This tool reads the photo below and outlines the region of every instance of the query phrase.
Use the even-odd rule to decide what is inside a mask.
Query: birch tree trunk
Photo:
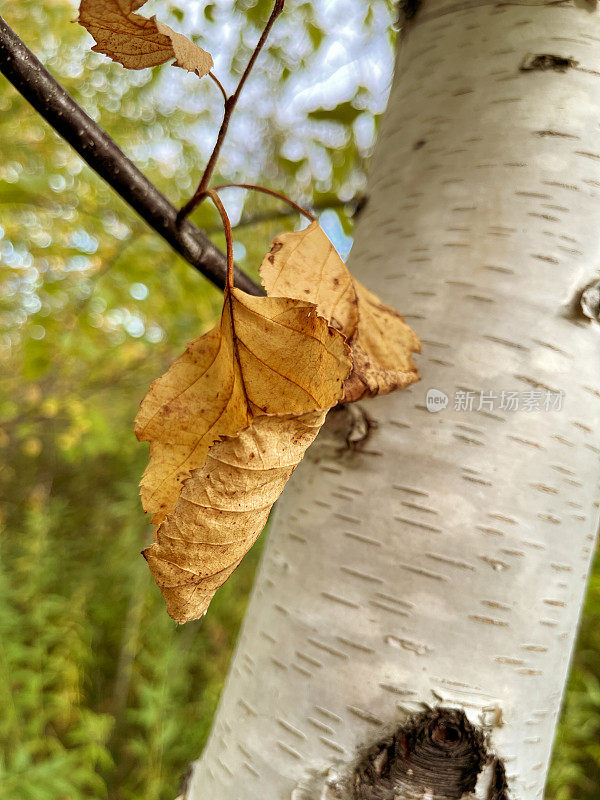
[[[600,16],[584,3],[488,4],[480,0],[425,0],[399,45],[396,76],[373,163],[366,208],[359,223],[349,267],[360,280],[403,313],[422,338],[421,383],[406,391],[361,404],[377,424],[360,451],[345,449],[342,410],[310,451],[280,501],[210,740],[188,783],[187,800],[315,800],[319,798],[467,798],[532,800],[541,797],[598,522],[600,382],[597,325],[567,310],[576,288],[598,278],[600,215]],[[501,410],[500,392],[516,391],[522,404],[548,391],[564,394],[563,410]],[[433,414],[426,409],[426,390],[436,388],[450,396],[448,408]],[[474,391],[473,410],[454,410],[455,392]],[[480,402],[480,392],[497,394],[493,403]]]

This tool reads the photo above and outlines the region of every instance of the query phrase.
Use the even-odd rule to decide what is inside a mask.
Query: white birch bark
[[[600,260],[600,15],[583,4],[524,5],[427,0],[399,48],[396,76],[373,163],[368,204],[359,223],[349,267],[362,282],[403,313],[423,339],[422,382],[409,390],[362,404],[378,425],[361,452],[342,451],[330,432],[317,440],[280,501],[212,734],[188,786],[187,800],[279,800],[320,796],[319,790],[297,791],[311,774],[350,762],[358,751],[425,704],[463,708],[471,721],[488,727],[491,746],[507,767],[511,797],[528,800],[541,797],[598,521],[600,382],[597,325],[565,316],[564,302],[574,283],[595,277]],[[479,392],[546,390],[565,393],[562,411],[509,411],[478,407]],[[527,54],[551,54],[575,59],[580,64],[565,71],[519,71]],[[449,408],[434,415],[425,409],[425,392],[432,386],[450,395]],[[477,393],[473,411],[454,411],[453,394],[462,389]]]

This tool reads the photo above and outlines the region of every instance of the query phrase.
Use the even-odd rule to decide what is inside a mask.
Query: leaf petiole
[[[216,75],[212,71],[207,74],[219,88],[224,100],[224,103],[227,104],[228,100],[228,96],[226,91],[223,85]]]
[[[230,221],[225,208],[218,194],[216,189],[211,188],[203,191],[199,199],[201,200],[206,196],[210,197],[220,214],[223,224],[226,241],[227,268],[226,283],[226,288],[233,289],[234,285],[234,270],[232,230]]]

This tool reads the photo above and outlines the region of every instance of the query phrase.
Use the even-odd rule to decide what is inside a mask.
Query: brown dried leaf
[[[92,49],[108,56],[113,60],[130,69],[142,69],[164,63],[173,58],[177,59],[175,65],[196,73],[200,76],[207,74],[213,66],[212,56],[186,37],[173,31],[168,26],[156,21],[155,17],[147,18],[135,13],[147,0],[81,0],[78,22],[87,29],[96,41],[96,45]]]
[[[181,623],[202,617],[216,591],[228,578],[257,539],[267,520],[270,510],[307,448],[312,443],[325,419],[326,411],[321,410],[298,416],[258,416],[248,428],[215,444],[211,449],[202,468],[195,470],[185,483],[174,510],[158,528],[155,542],[142,552],[165,599],[169,616]]]
[[[276,237],[260,268],[262,280],[269,296],[288,296],[315,302],[318,312],[345,335],[351,347],[353,369],[344,386],[344,392],[340,402],[352,402],[362,397],[387,393],[406,386],[419,379],[410,352],[421,352],[419,339],[400,314],[392,308],[381,303],[379,299],[353,278],[319,224],[315,220],[305,230],[281,234]]]
[[[261,414],[301,414],[335,405],[342,393],[343,382],[350,372],[349,350],[342,336],[317,315],[313,304],[287,298],[254,297],[234,288],[225,292],[223,312],[219,325],[205,335],[189,343],[186,350],[160,379],[155,381],[142,403],[136,421],[136,437],[150,442],[150,460],[141,483],[142,502],[145,510],[154,515],[153,521],[158,524],[174,509],[183,483],[192,471],[203,465],[210,447],[220,436],[233,435],[250,424],[254,417]]]

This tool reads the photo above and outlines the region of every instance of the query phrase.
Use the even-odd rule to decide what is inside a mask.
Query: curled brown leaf
[[[217,589],[225,582],[260,534],[272,506],[323,423],[327,409],[335,403],[392,391],[418,379],[410,354],[419,350],[419,340],[400,315],[353,279],[328,239],[315,221],[305,231],[278,236],[260,269],[269,297],[251,297],[236,289],[225,289],[222,319],[213,330],[189,344],[185,352],[151,388],[136,419],[136,435],[150,442],[150,461],[142,481],[142,501],[158,526],[153,544],[143,552],[166,601],[168,613],[180,623],[203,616]]]

